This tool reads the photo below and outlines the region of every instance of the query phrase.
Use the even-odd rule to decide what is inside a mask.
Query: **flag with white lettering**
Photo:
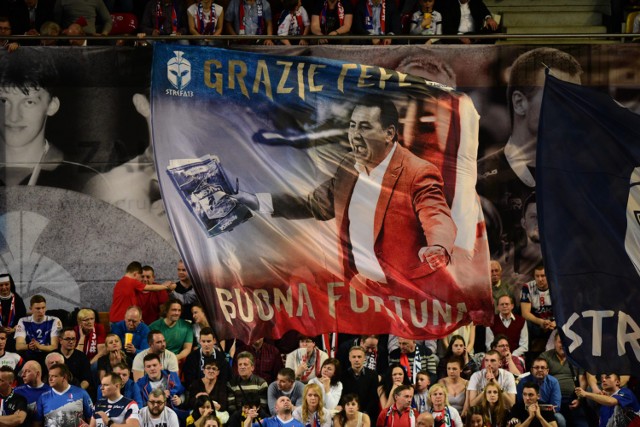
[[[335,331],[350,333],[385,333],[426,338],[440,337],[469,322],[487,323],[492,313],[487,244],[482,215],[475,189],[479,117],[468,96],[397,70],[316,58],[275,56],[227,50],[159,44],[155,46],[152,79],[152,125],[157,168],[165,205],[178,246],[200,297],[213,318],[219,338],[236,337],[246,340],[260,336],[279,337],[291,328],[311,335]]]
[[[607,94],[559,80],[547,75],[544,92],[539,129],[537,168],[538,211],[541,229],[543,257],[553,299],[554,314],[570,356],[591,373],[640,373],[640,326],[640,188],[640,116],[623,107]]]

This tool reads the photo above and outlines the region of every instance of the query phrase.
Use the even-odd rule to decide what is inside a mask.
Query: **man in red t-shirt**
[[[139,262],[135,261],[128,265],[124,276],[116,284],[114,288],[109,318],[111,323],[114,323],[123,320],[127,309],[131,306],[138,305],[137,293],[145,291],[165,291],[175,289],[175,284],[170,282],[166,282],[160,285],[156,284],[146,285],[140,281],[142,273],[142,266]]]
[[[160,318],[160,307],[169,300],[168,292],[163,290],[158,292],[144,291],[137,294],[138,304],[142,311],[142,319],[145,324],[149,325]],[[155,281],[155,274],[154,269],[150,266],[147,265],[142,267],[142,274],[141,281],[146,285],[158,284]]]

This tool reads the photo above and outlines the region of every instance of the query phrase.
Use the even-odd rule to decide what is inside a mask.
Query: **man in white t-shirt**
[[[179,426],[178,418],[175,412],[171,409],[166,407],[166,398],[164,392],[159,388],[154,390],[149,394],[149,398],[145,407],[140,410],[139,415],[139,421],[140,427],[175,427]]]
[[[482,391],[488,384],[495,383],[501,388],[506,407],[510,408],[514,405],[517,391],[516,389],[515,378],[513,374],[500,368],[499,369],[501,357],[499,353],[495,350],[490,350],[485,354],[484,361],[485,368],[473,374],[469,381],[467,389],[467,396],[465,402],[465,413],[471,407],[481,404],[482,398]]]

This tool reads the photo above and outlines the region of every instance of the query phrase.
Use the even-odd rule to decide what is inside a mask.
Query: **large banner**
[[[267,335],[278,337],[291,328],[313,335],[331,331],[354,333],[384,333],[425,338],[439,337],[472,320],[483,324],[493,316],[489,285],[488,250],[479,201],[475,193],[478,115],[467,95],[397,70],[318,58],[286,57],[203,48],[156,45],[152,78],[152,124],[155,153],[163,197],[178,246],[210,310],[214,311],[218,335],[245,339]]]
[[[570,356],[594,373],[638,374],[640,363],[640,219],[640,116],[619,104],[607,94],[563,82],[549,75],[546,83],[542,105],[537,163],[540,224],[545,239],[542,243],[547,275],[556,287],[553,295],[556,320],[562,329]]]

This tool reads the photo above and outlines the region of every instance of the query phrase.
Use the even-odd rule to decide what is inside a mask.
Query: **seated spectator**
[[[158,387],[150,392],[146,406],[141,409],[139,413],[139,421],[140,427],[160,427],[179,426],[179,420],[177,414],[170,408],[166,406],[167,399],[163,390]]]
[[[458,411],[454,407],[450,405],[447,395],[447,390],[445,386],[441,384],[434,384],[429,391],[429,399],[430,411],[436,423],[443,422],[445,426],[458,427],[463,427],[462,420]]]
[[[466,416],[466,420],[465,427],[487,427],[492,425],[490,420],[486,419],[484,412],[481,406],[472,406]]]
[[[380,384],[377,390],[380,402],[380,406],[383,411],[390,407],[394,404],[395,389],[403,385],[411,385],[411,383],[404,367],[397,363],[392,363],[386,373],[382,377]]]
[[[243,426],[248,417],[250,411],[253,410],[256,412],[257,416],[253,419],[256,423],[260,423],[263,420],[268,417],[267,413],[261,408],[260,401],[259,397],[251,395],[243,404],[241,410],[238,410],[232,413],[226,427],[239,427]],[[292,407],[291,411],[294,409]]]
[[[27,361],[23,367],[21,375],[23,384],[15,388],[15,393],[21,395],[27,399],[27,408],[28,416],[26,425],[30,425],[36,410],[36,404],[40,396],[52,388],[47,384],[43,383],[42,378],[42,367],[37,361]]]
[[[215,336],[213,330],[208,327],[202,330],[200,334],[200,345],[199,349],[195,350],[187,357],[183,367],[182,374],[186,384],[191,384],[207,375],[204,369],[209,361],[216,361],[219,371],[216,376],[222,384],[225,384],[231,376],[229,365],[227,362],[225,353],[215,348],[216,342]]]
[[[14,333],[19,320],[26,316],[26,309],[23,300],[16,292],[15,284],[10,273],[0,274],[0,329],[5,332],[6,339],[4,348],[10,352],[14,352],[16,349]]]
[[[300,347],[287,355],[286,359],[285,366],[294,370],[297,379],[305,384],[311,379],[316,377],[320,372],[321,366],[328,357],[327,353],[322,351],[317,348],[312,338],[307,336],[301,336],[299,340]]]
[[[428,371],[431,375],[431,383],[436,382],[436,374],[438,362],[437,356],[428,348],[423,344],[419,344],[414,340],[403,338],[398,338],[398,349],[394,350],[389,353],[389,363],[398,363],[405,368],[411,384],[415,382],[417,372],[422,371]]]
[[[76,348],[85,353],[91,364],[94,371],[97,372],[97,362],[99,358],[106,354],[106,349],[105,342],[106,334],[103,326],[96,322],[96,313],[90,309],[81,309],[77,314],[77,319],[78,325],[74,328],[78,337]]]
[[[303,427],[303,424],[292,417],[292,404],[288,397],[282,395],[276,403],[276,416],[266,419],[261,422],[258,419],[257,422],[252,422],[260,417],[260,411],[257,409],[249,409],[247,416],[243,424],[244,427],[278,427],[286,424],[289,427]]]
[[[637,14],[635,17],[633,22],[632,33],[636,34],[640,34],[640,14]]]
[[[45,36],[56,37],[60,35],[62,31],[61,27],[55,22],[51,21],[45,21],[40,28],[40,35]],[[42,39],[40,42],[42,46],[54,46],[58,44],[58,39]]]
[[[45,365],[48,371],[53,365],[58,364],[64,364],[64,358],[61,353],[57,352],[52,352],[48,354],[47,355],[45,359]],[[70,378],[70,384],[73,378]]]
[[[122,380],[120,376],[114,373],[111,373],[104,376],[101,380],[101,385],[102,397],[97,400],[95,407],[95,411],[90,422],[90,427],[102,426],[123,425],[127,427],[138,427],[138,413],[139,409],[137,402],[126,397],[121,394]]]
[[[517,401],[523,401],[523,389],[527,383],[536,383],[538,386],[538,400],[540,404],[553,405],[555,411],[559,412],[561,405],[561,392],[558,380],[549,374],[549,369],[546,360],[542,358],[536,358],[533,362],[530,374],[523,375],[519,378],[519,382],[517,386]]]
[[[395,389],[393,399],[395,403],[386,410],[381,411],[377,419],[376,427],[396,426],[397,427],[410,427],[413,419],[417,416],[415,409],[411,408],[411,404],[413,393],[413,389],[408,385],[401,385]]]
[[[341,411],[333,417],[334,427],[346,427],[347,423],[362,427],[370,427],[371,423],[369,415],[360,411],[359,397],[355,394],[349,394],[342,396],[341,403]]]
[[[194,304],[191,308],[192,320],[193,318],[192,324],[194,338],[193,347],[195,350],[199,344],[201,330],[205,328],[211,328],[205,314],[202,305],[198,304]]]
[[[75,23],[80,25],[84,34],[96,36],[104,35],[105,36],[109,35],[112,27],[112,20],[109,11],[102,0],[57,0],[54,9],[54,20],[59,23],[62,27],[70,28],[71,25]],[[101,25],[96,24],[99,18]]]
[[[86,35],[81,25],[77,23],[73,23],[67,28],[63,31],[63,35],[67,36],[82,37]],[[68,41],[70,46],[81,47],[87,47],[88,43],[87,39],[81,38],[71,39]]]
[[[5,350],[7,342],[7,334],[6,330],[0,329],[0,366],[7,366],[14,370],[17,378],[19,372],[23,369],[24,361],[20,355],[16,353],[10,352]]]
[[[93,379],[89,360],[84,352],[76,349],[77,334],[74,328],[66,327],[62,330],[60,342],[60,352],[62,356],[62,363],[68,366],[73,378],[71,383],[79,386],[85,390],[89,390],[93,391]],[[50,365],[47,362],[47,367]]]
[[[85,390],[70,384],[71,373],[64,364],[55,364],[49,368],[49,382],[51,389],[41,395],[38,400],[34,426],[40,427],[44,425],[48,426],[57,425],[57,420],[61,419],[65,420],[74,420],[70,423],[65,424],[73,427],[80,427],[88,423],[93,414],[93,404],[89,396]]]
[[[14,392],[13,385],[15,383],[16,377],[13,368],[6,366],[0,366],[0,400],[2,403],[2,411],[0,414],[0,423],[4,426],[10,427],[24,425],[27,418],[27,401],[25,397]]]
[[[139,408],[145,407],[143,402],[140,390],[138,386],[130,377],[130,370],[126,363],[119,363],[113,367],[112,373],[119,375],[122,381],[122,394],[123,396],[136,402]],[[98,388],[97,397],[99,399],[103,397],[101,388]]]
[[[401,34],[400,19],[395,0],[359,0],[356,7],[353,25],[353,33],[359,35],[383,36],[388,35],[397,35]],[[374,38],[371,43],[375,45],[388,45],[392,44],[391,39],[379,38]]]
[[[325,0],[323,1],[318,1],[314,3],[314,8],[311,12],[311,34],[320,36],[322,35],[329,36],[345,35],[350,33],[353,20],[353,13],[351,1],[347,0]],[[330,38],[318,40],[318,44],[326,44],[330,42]],[[332,43],[340,43],[337,41],[332,41]]]
[[[223,30],[224,14],[223,7],[211,0],[200,0],[188,7],[187,12],[189,34],[194,35],[210,35],[214,36],[221,35]],[[198,40],[196,44],[205,45],[215,45],[215,39],[207,39],[205,40]]]
[[[430,377],[429,373],[424,371],[420,371],[417,375],[417,379],[414,387],[414,391],[412,407],[416,408],[419,414],[420,413],[431,410],[428,401],[428,392],[430,385]]]
[[[195,409],[196,399],[201,396],[207,396],[213,403],[213,409],[220,413],[220,417],[226,423],[229,417],[227,412],[228,402],[226,381],[222,381],[219,377],[220,371],[220,365],[218,361],[214,360],[205,361],[204,369],[204,378],[198,379],[187,383],[190,384],[189,393],[189,407]],[[223,413],[227,414],[225,417]]]
[[[190,415],[186,418],[186,425],[188,426],[192,425],[196,427],[204,427],[206,418],[211,415],[220,421],[220,426],[229,420],[229,416],[228,412],[216,409],[216,403],[208,394],[200,394],[197,398],[193,398],[193,403],[188,406],[193,408]]]
[[[160,311],[162,306],[169,300],[169,295],[167,290],[155,291],[150,291],[144,290],[136,294],[137,300],[142,313],[142,320],[147,326],[161,317]],[[155,280],[155,271],[151,266],[146,265],[142,267],[141,281],[145,286],[152,285],[158,286],[159,284]]]
[[[499,367],[500,363],[500,356],[497,351],[491,350],[485,354],[484,361],[485,368],[473,374],[468,384],[468,392],[465,402],[465,409],[479,404],[482,399],[482,391],[489,384],[496,383],[499,387],[503,394],[505,404],[508,409],[515,403],[516,391],[515,379],[513,374]]]
[[[149,333],[148,338],[149,348],[138,353],[134,359],[132,366],[133,379],[137,382],[144,374],[144,359],[147,354],[155,354],[159,357],[162,369],[178,374],[179,369],[178,362],[175,354],[166,349],[166,342],[162,333],[156,330],[153,330]]]
[[[607,426],[610,419],[612,417],[622,409],[628,409],[636,413],[640,412],[640,404],[632,391],[625,387],[621,387],[620,375],[613,373],[606,373],[601,375],[601,387],[604,394],[597,394],[593,392],[588,392],[580,387],[576,387],[576,395],[580,398],[586,398],[600,405],[599,413],[600,417],[600,426]]]
[[[275,404],[280,396],[288,396],[295,408],[302,405],[304,384],[295,380],[295,372],[290,368],[282,368],[278,374],[276,380],[269,385],[267,393],[268,407],[272,416],[276,415]]]
[[[136,382],[140,390],[142,399],[145,404],[148,401],[151,391],[158,388],[162,389],[168,397],[168,405],[174,410],[182,404],[184,398],[183,394],[185,390],[181,383],[177,373],[162,369],[160,359],[157,354],[149,354],[144,357],[144,376]]]
[[[465,341],[463,337],[459,335],[454,335],[451,339],[449,345],[446,350],[445,354],[439,362],[437,369],[437,376],[439,379],[447,376],[447,371],[446,369],[448,360],[453,357],[460,357],[464,360],[464,365],[461,373],[461,377],[468,380],[474,372],[477,372],[480,368],[480,363],[478,363],[474,357],[470,356],[467,351]]]
[[[442,17],[440,13],[434,10],[434,6],[435,0],[418,0],[419,6],[418,10],[414,12],[411,19],[410,34],[415,35],[437,35],[442,34]]]
[[[362,347],[365,351],[365,367],[375,371],[380,375],[384,374],[388,368],[388,341],[380,338],[386,337],[386,335],[382,337],[377,335],[363,335],[352,340],[351,339],[344,342],[339,346],[337,357],[340,361],[342,367],[350,367],[349,353],[351,348],[355,346]]]
[[[56,317],[46,315],[46,299],[40,295],[34,295],[30,301],[30,307],[31,315],[20,319],[16,328],[15,336],[16,338],[16,347],[18,351],[24,351],[26,360],[35,360],[43,363],[47,353],[54,351],[58,348],[58,337],[62,327],[62,322]]]
[[[98,378],[101,379],[107,374],[113,371],[114,367],[124,362],[129,367],[134,359],[129,358],[122,348],[122,344],[118,335],[110,333],[106,337],[105,344],[107,353],[100,358],[97,363]]]
[[[440,384],[444,385],[447,390],[447,394],[450,405],[454,407],[459,413],[462,413],[464,409],[464,405],[466,398],[466,393],[468,381],[461,377],[461,374],[464,362],[462,358],[458,357],[453,357],[447,360],[447,376],[439,380]]]
[[[510,372],[517,377],[525,372],[525,363],[523,357],[516,356],[511,353],[509,343],[507,337],[504,335],[497,335],[489,348],[498,352],[500,356],[500,367]]]
[[[20,35],[39,36],[38,31],[45,22],[54,20],[53,12],[54,4],[54,0],[17,0],[11,3],[9,17],[12,23],[14,33]]]
[[[476,336],[476,326],[472,323],[460,327],[453,331],[448,335],[442,338],[441,342],[446,349],[448,347],[452,338],[457,335],[462,336],[469,352],[472,356],[474,353],[474,348]],[[421,58],[431,62],[430,65],[426,66],[429,62],[423,62],[423,67],[429,67],[433,68],[427,72],[434,72],[438,66],[433,59],[422,56]],[[420,72],[416,75],[426,78],[430,80],[429,76],[422,76]],[[442,83],[442,79],[431,80]]]
[[[264,338],[260,338],[249,345],[243,343],[239,343],[236,349],[236,353],[244,352],[248,352],[253,355],[255,363],[255,369],[254,373],[258,376],[264,379],[268,383],[275,381],[279,371],[284,367],[280,351],[276,346],[264,341]],[[234,371],[236,368],[236,361],[234,361]]]
[[[229,392],[228,396],[229,412],[231,413],[242,409],[244,402],[252,396],[259,399],[262,410],[266,412],[268,410],[267,401],[267,393],[268,385],[263,379],[253,374],[255,368],[253,356],[250,353],[244,352],[236,355],[237,361],[238,375],[234,375],[228,383]]]
[[[516,403],[509,416],[509,425],[533,427],[543,426],[546,427],[557,427],[557,423],[554,417],[553,409],[541,408],[539,401],[539,388],[537,383],[525,382],[523,388],[522,396],[524,401]]]
[[[190,323],[181,318],[182,310],[182,303],[177,300],[170,300],[163,306],[164,316],[151,324],[150,327],[153,330],[158,330],[164,335],[167,345],[167,349],[174,353],[179,361],[187,358],[191,351],[193,343],[193,331]]]
[[[323,397],[323,393],[320,387],[316,384],[308,384],[304,387],[302,404],[300,407],[296,407],[293,412],[293,417],[299,421],[304,425],[312,425],[316,427],[332,427],[332,412],[328,410],[324,407]]]
[[[117,335],[124,344],[124,350],[129,357],[133,357],[142,351],[149,348],[148,337],[150,330],[148,326],[142,322],[142,312],[140,308],[136,306],[132,306],[127,309],[123,320],[111,324],[111,332]]]
[[[509,415],[505,396],[501,387],[497,383],[493,382],[486,385],[481,395],[480,402],[479,403],[482,409],[485,419],[490,420],[491,425],[500,426],[506,426]]]
[[[337,407],[341,397],[343,388],[342,384],[339,380],[341,377],[341,366],[339,361],[334,358],[328,358],[322,365],[320,372],[320,377],[317,377],[310,380],[309,383],[314,383],[320,386],[323,392],[324,407],[329,410],[333,410]]]
[[[283,0],[284,9],[281,14],[278,23],[277,35],[282,36],[293,36],[308,35],[310,31],[310,23],[308,13],[302,5],[301,0]],[[280,44],[289,45],[293,44],[288,39],[284,38],[279,40]],[[305,40],[299,40],[298,45],[306,45],[309,43]]]
[[[225,12],[225,25],[226,33],[230,35],[273,35],[273,28],[270,3],[266,0],[231,0]],[[263,45],[274,45],[272,40],[265,40]]]
[[[222,427],[223,424],[220,418],[213,415],[209,415],[204,417],[202,417],[203,419],[202,427]]]
[[[9,18],[0,16],[0,48],[7,50],[9,52],[13,52],[18,49],[19,45],[17,42],[11,41],[7,39],[2,39],[3,35],[5,37],[12,35],[12,27]]]
[[[529,334],[526,321],[523,317],[513,313],[514,305],[513,297],[506,295],[499,297],[497,308],[499,313],[495,314],[492,327],[486,327],[486,346],[487,350],[491,348],[490,346],[496,335],[503,335],[507,338],[509,346],[513,351],[513,356],[524,356],[528,349]]]
[[[491,13],[482,0],[460,0],[456,2],[441,0],[434,6],[442,14],[442,33],[446,35],[465,34],[476,34],[485,29],[492,31],[498,30],[498,24],[492,17]],[[460,43],[469,44],[473,41],[469,38],[462,38]]]

